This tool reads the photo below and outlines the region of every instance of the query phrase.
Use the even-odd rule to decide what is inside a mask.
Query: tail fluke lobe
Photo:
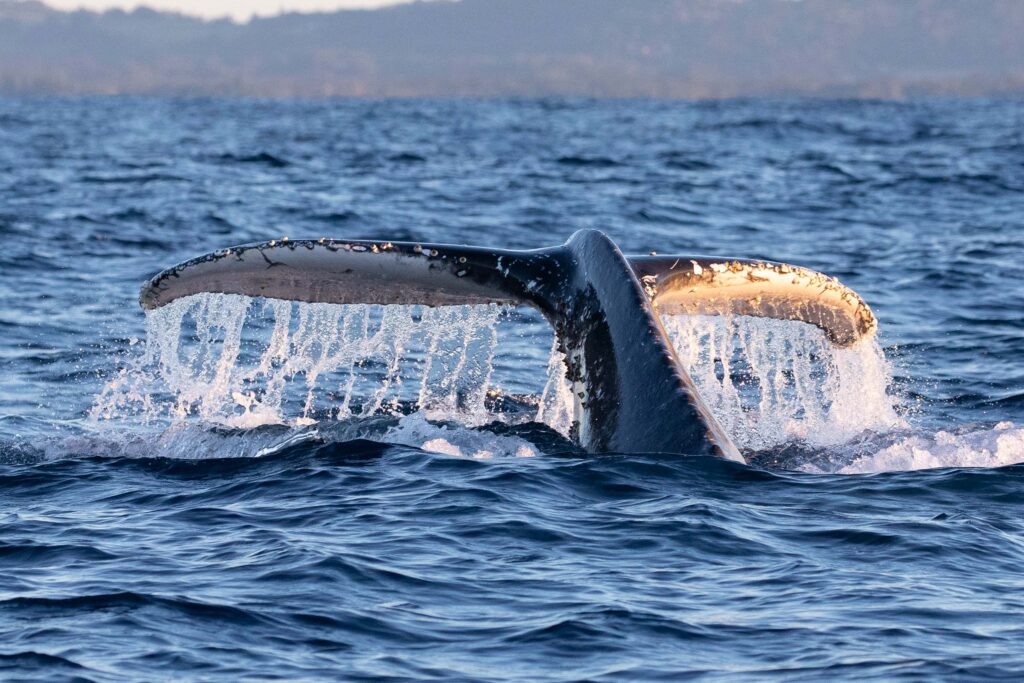
[[[846,347],[876,333],[877,322],[871,310],[858,294],[834,278],[815,271],[787,264],[756,260],[676,256],[630,256],[631,264],[659,311],[667,314],[742,315],[804,322],[819,327],[833,344]]]
[[[161,272],[144,285],[140,293],[140,303],[145,310],[156,308],[182,297],[205,292],[228,293],[315,303],[418,304],[433,306],[496,303],[519,304],[528,303],[528,283],[520,282],[514,271],[516,264],[543,257],[544,252],[504,251],[463,246],[358,240],[284,240],[228,248],[193,259]]]

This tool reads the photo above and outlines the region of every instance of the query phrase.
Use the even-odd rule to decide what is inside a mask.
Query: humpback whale
[[[830,276],[795,266],[767,261],[689,256],[626,256],[604,232],[583,229],[560,246],[533,250],[490,249],[470,246],[364,240],[278,240],[223,249],[182,263],[155,275],[140,291],[140,304],[148,310],[197,293],[226,293],[313,303],[455,305],[495,303],[536,307],[552,325],[566,360],[566,376],[571,383],[575,405],[572,438],[589,453],[667,452],[718,456],[742,462],[744,458],[707,407],[675,352],[660,321],[660,314],[735,314],[801,321],[819,327],[833,344],[846,347],[874,334],[877,324],[871,310],[857,294]]]

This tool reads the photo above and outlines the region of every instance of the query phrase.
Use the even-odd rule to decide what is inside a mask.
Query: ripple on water
[[[876,102],[759,100],[698,103],[638,101],[281,101],[137,98],[0,99],[0,602],[0,676],[12,679],[147,680],[163,670],[185,679],[677,680],[681,678],[805,679],[1020,679],[1023,675],[1024,449],[1019,408],[1021,366],[1020,104],[1012,100]],[[709,320],[668,322],[680,352],[711,407],[750,455],[752,465],[660,454],[586,458],[565,439],[570,414],[547,324],[530,312],[392,313],[381,333],[382,313],[237,300],[192,302],[147,333],[135,300],[140,283],[168,264],[231,244],[292,236],[374,237],[530,248],[552,245],[579,227],[601,227],[630,253],[688,253],[786,260],[838,275],[871,303],[881,322],[881,344],[835,355],[809,330]],[[340,321],[359,350],[335,342]],[[432,340],[443,352],[424,364]]]

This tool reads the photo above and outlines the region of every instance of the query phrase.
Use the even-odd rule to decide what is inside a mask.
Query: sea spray
[[[308,424],[320,419],[333,419],[423,410],[428,416],[476,425],[489,419],[485,405],[497,339],[496,327],[504,309],[495,305],[445,307],[296,304],[288,302],[255,300],[235,295],[203,294],[181,299],[147,314],[147,337],[143,353],[128,357],[127,362],[104,387],[90,411],[95,419],[130,417],[178,420],[193,416],[212,423],[244,428],[273,423]]]
[[[538,405],[536,421],[546,424],[560,433],[564,436],[568,436],[574,420],[574,403],[571,386],[566,377],[565,355],[558,348],[557,339],[553,339],[547,366],[547,378]]]
[[[896,398],[891,392],[891,370],[876,339],[864,340],[847,349],[833,346],[818,328],[802,323],[741,316],[664,316],[663,322],[676,351],[712,411],[742,450],[760,450],[795,442],[819,446],[842,443],[865,432],[885,432],[903,424],[896,410]]]
[[[517,343],[550,349],[545,374],[537,367],[533,413],[501,414],[489,403],[495,366],[506,349],[503,341],[519,321],[496,305],[439,307],[306,304],[204,293],[183,299],[148,313],[146,347],[110,380],[91,408],[94,418],[136,417],[177,420],[193,417],[242,429],[265,424],[308,425],[318,421],[418,412],[427,418],[475,426],[495,420],[537,420],[568,436],[574,412],[571,390],[565,376],[564,359],[549,329],[539,327]],[[796,442],[819,446],[842,443],[865,432],[882,432],[901,425],[889,387],[890,370],[878,343],[870,339],[845,350],[832,346],[818,329],[801,323],[742,317],[666,316],[663,322],[677,352],[708,405],[742,450],[756,451]],[[514,363],[518,375],[530,375],[528,367]]]

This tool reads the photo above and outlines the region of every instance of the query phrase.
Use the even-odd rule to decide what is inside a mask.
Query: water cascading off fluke
[[[745,448],[764,446],[794,432],[793,424],[766,423],[770,406],[790,405],[788,422],[852,424],[834,391],[809,389],[814,381],[779,381],[801,367],[821,366],[822,381],[839,387],[842,365],[829,353],[866,348],[877,324],[863,300],[831,278],[799,268],[763,262],[682,257],[626,257],[601,233],[583,230],[562,247],[524,252],[438,245],[359,241],[283,241],[226,250],[184,263],[152,279],[140,297],[151,318],[166,317],[167,338],[151,334],[153,349],[147,351],[175,398],[175,412],[241,424],[261,419],[306,421],[418,410],[477,423],[488,419],[486,399],[497,338],[495,328],[501,308],[527,303],[549,320],[556,336],[548,380],[540,396],[537,417],[564,431],[591,451],[645,451],[714,452],[740,460],[734,439]],[[728,332],[706,340],[693,334],[693,322],[708,314],[719,324],[752,316],[812,330],[822,342],[811,360],[796,362],[798,347],[777,344],[775,332],[761,340],[775,351],[759,355],[755,340]],[[303,303],[268,303],[274,320],[265,349],[259,351],[241,334],[249,307],[239,295],[293,299]],[[742,406],[731,370],[735,353],[747,354],[746,373],[756,386],[758,419]],[[186,317],[194,322],[198,346],[183,355],[173,338]],[[306,389],[298,412],[290,407],[289,390],[301,376]],[[421,373],[413,385],[402,367],[411,360]],[[867,421],[876,425],[890,418],[881,407]],[[779,361],[789,365],[773,377],[766,368]],[[722,368],[708,375],[706,359]],[[207,346],[217,340],[217,354]]]

